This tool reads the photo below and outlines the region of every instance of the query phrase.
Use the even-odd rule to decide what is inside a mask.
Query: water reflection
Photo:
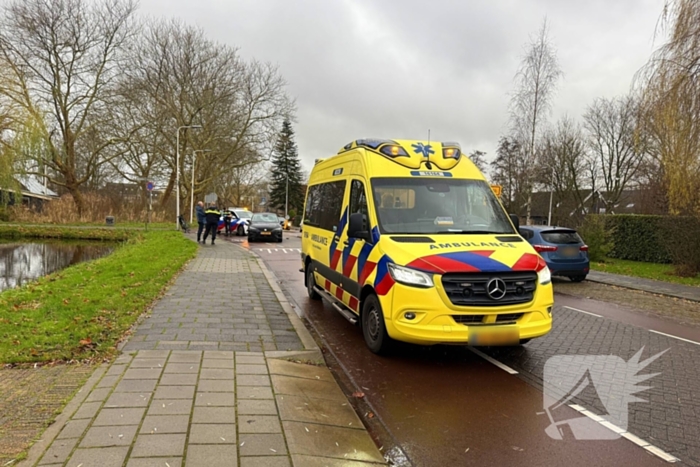
[[[0,292],[7,289],[14,288],[71,265],[105,256],[113,251],[116,244],[97,242],[93,243],[59,242],[47,242],[45,243],[0,243]]]

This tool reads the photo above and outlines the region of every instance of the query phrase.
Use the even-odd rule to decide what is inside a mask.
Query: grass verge
[[[70,267],[18,289],[8,290],[0,294],[0,363],[21,363],[84,360],[107,358],[116,351],[116,346],[142,313],[149,307],[184,264],[195,255],[197,245],[176,231],[129,232],[80,229],[79,238],[114,240],[125,240],[124,244],[109,256]],[[39,231],[21,229],[18,235],[71,238],[72,228],[44,228]],[[59,235],[54,231],[60,231],[67,235]]]
[[[692,277],[680,277],[673,274],[673,266],[669,264],[661,264],[615,259],[606,259],[605,262],[591,262],[591,269],[600,271],[629,276],[650,279],[679,284],[695,286],[700,286],[700,276]]]

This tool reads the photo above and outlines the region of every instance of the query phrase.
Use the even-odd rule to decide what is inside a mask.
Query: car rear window
[[[540,233],[544,241],[555,244],[572,244],[583,243],[581,237],[574,231],[570,231],[559,230],[555,231],[544,231]]]

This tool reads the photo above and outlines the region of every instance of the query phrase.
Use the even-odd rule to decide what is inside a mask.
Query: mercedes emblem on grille
[[[489,297],[495,300],[499,300],[503,298],[506,294],[506,284],[502,279],[498,278],[493,278],[487,283],[486,287],[486,291]]]

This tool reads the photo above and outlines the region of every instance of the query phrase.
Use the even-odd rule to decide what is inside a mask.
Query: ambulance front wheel
[[[237,234],[238,236],[242,236],[245,235],[245,230],[243,226],[244,225],[239,225],[237,229]]]
[[[374,295],[370,295],[365,299],[362,310],[362,331],[366,344],[371,351],[376,354],[383,354],[388,350],[392,342],[387,333],[383,313],[378,298]]]

